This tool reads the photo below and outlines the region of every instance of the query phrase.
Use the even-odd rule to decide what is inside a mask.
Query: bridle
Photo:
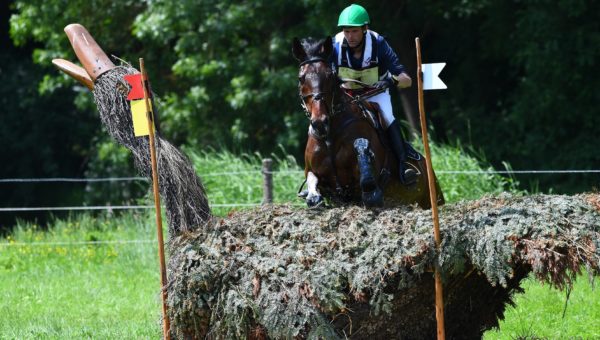
[[[325,100],[326,96],[330,92],[313,92],[305,95],[299,94],[301,101],[301,105],[305,112],[306,117],[310,120],[311,114],[306,102],[308,99],[313,98],[313,101],[318,101]],[[335,96],[336,92],[332,90],[331,103],[330,105],[325,105],[328,112],[328,117],[332,117],[339,111],[334,109]],[[321,57],[314,57],[301,62],[299,66],[301,67],[305,65],[320,62],[328,63],[326,59]]]

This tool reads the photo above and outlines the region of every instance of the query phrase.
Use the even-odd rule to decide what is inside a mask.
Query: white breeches
[[[395,119],[392,108],[391,97],[389,93],[389,88],[386,91],[375,96],[368,98],[367,101],[373,102],[377,103],[380,107],[385,125],[384,128],[388,129],[387,128]]]

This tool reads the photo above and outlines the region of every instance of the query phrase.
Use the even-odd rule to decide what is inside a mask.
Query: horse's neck
[[[334,101],[334,104],[337,109],[337,113],[332,117],[331,122],[332,126],[336,126],[337,133],[341,133],[340,129],[343,130],[350,124],[356,123],[356,121],[364,119],[364,117],[360,109],[357,104],[353,102],[352,98],[345,93],[340,88],[339,91],[336,95],[336,101]]]
[[[351,118],[357,118],[361,117],[360,113],[360,109],[357,104],[353,102],[352,98],[345,93],[343,89],[339,88],[335,98],[334,105],[338,108],[339,112],[335,115],[344,120]]]

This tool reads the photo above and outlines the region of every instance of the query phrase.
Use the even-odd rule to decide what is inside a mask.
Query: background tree
[[[100,129],[90,95],[83,90],[74,95],[72,89],[81,89],[51,66],[51,58],[74,58],[62,28],[76,21],[86,26],[106,51],[134,64],[140,56],[145,58],[160,105],[163,132],[170,141],[199,149],[209,146],[231,150],[269,153],[280,145],[297,157],[301,155],[306,136],[306,122],[297,98],[297,64],[289,51],[292,37],[335,35],[338,14],[349,2],[337,0],[271,1],[145,1],[76,0],[67,2],[56,0],[20,0],[10,2],[10,38],[2,34],[2,77],[3,108],[7,113],[1,138],[12,149],[1,157],[12,162],[0,171],[0,177],[56,176],[131,174],[129,155],[111,146]],[[442,76],[449,90],[427,93],[427,108],[437,141],[468,144],[486,156],[496,166],[502,168],[505,161],[517,169],[600,169],[600,154],[594,150],[600,142],[597,79],[600,32],[597,16],[600,5],[595,0],[557,1],[541,0],[530,2],[490,0],[412,1],[364,1],[360,2],[370,13],[373,29],[385,35],[414,78],[415,74],[414,36],[422,37],[424,62],[448,62]],[[537,176],[541,189],[568,192],[589,190],[598,185],[598,176]],[[13,202],[36,204],[49,189],[37,186],[40,194],[12,191],[1,199],[7,207]],[[402,93],[407,122],[415,121],[415,87]],[[85,201],[104,200],[111,194],[101,193],[100,197],[86,196]],[[80,199],[83,194],[80,188],[64,193]],[[400,96],[394,94],[395,107],[400,111]],[[77,126],[66,134],[63,126]],[[107,156],[114,159],[108,168]]]
[[[22,42],[20,49],[11,44],[8,34],[10,12],[7,3],[3,2],[0,11],[0,46],[0,80],[0,104],[2,115],[2,123],[0,127],[0,159],[3,163],[0,167],[0,178],[74,177],[81,173],[85,168],[85,160],[93,143],[89,137],[99,128],[91,111],[81,110],[73,105],[75,94],[70,87],[58,88],[51,94],[45,90],[48,69],[31,62],[31,53],[37,53],[37,44]],[[0,199],[2,206],[52,206],[58,200],[68,205],[81,200],[82,191],[77,186],[36,183],[0,183],[2,195]],[[3,225],[12,223],[15,216],[2,213],[0,217],[0,232]],[[20,216],[27,218],[43,218],[40,214],[28,213]],[[76,129],[69,128],[76,125]]]

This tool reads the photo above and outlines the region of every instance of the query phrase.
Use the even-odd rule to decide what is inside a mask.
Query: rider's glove
[[[392,80],[393,79],[387,78],[386,79],[380,80],[373,85],[376,88],[380,89],[389,88],[393,86],[394,84]]]
[[[392,76],[394,83],[397,87],[401,89],[410,87],[412,83],[411,77],[407,74],[403,72],[402,74]]]

